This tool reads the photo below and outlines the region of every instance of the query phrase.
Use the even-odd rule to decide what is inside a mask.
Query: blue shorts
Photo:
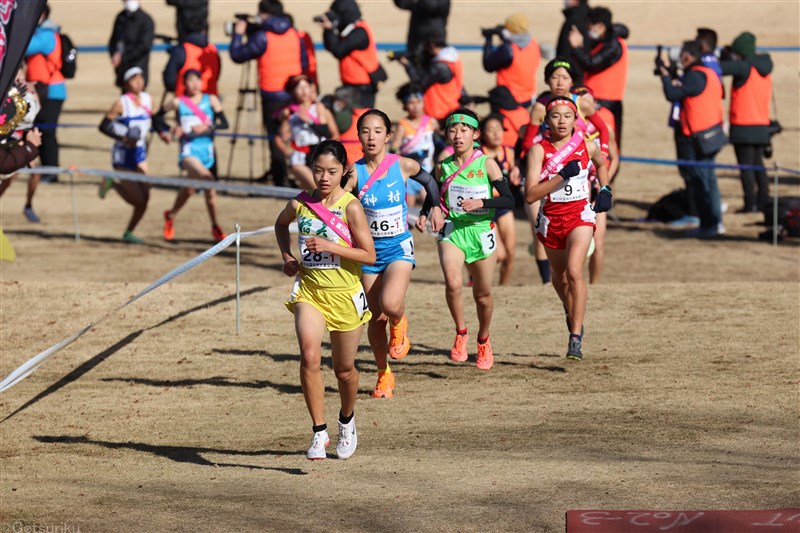
[[[144,146],[137,146],[133,148],[128,148],[120,144],[115,144],[112,150],[112,166],[133,170],[137,170],[139,164],[145,161],[147,156],[146,147]]]
[[[406,183],[407,195],[412,196],[416,196],[425,189],[420,183],[410,179]]]
[[[181,165],[184,158],[189,157],[197,158],[206,169],[211,169],[214,165],[215,161],[214,152],[214,147],[213,143],[196,143],[191,141],[182,145],[179,155],[179,166]]]
[[[373,265],[362,265],[362,273],[367,274],[381,274],[392,262],[401,261],[405,261],[410,262],[415,268],[414,246],[413,237],[409,232],[398,237],[406,237],[403,239],[398,239],[394,237],[374,239],[376,254],[376,263]]]

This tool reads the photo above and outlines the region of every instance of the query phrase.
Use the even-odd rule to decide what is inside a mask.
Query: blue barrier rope
[[[769,46],[765,47],[758,47],[758,52],[800,52],[800,47],[796,46]],[[407,43],[380,42],[376,44],[378,51],[388,51],[392,50],[397,51],[405,50]],[[108,53],[108,47],[105,45],[86,45],[78,47],[79,53]],[[469,51],[471,52],[483,50],[483,44],[450,44],[460,51]],[[629,44],[628,50],[654,52],[658,49],[656,45],[643,45]],[[160,52],[167,51],[173,46],[161,43],[152,45],[151,50]],[[229,50],[230,42],[219,42],[214,44],[220,52],[225,52]],[[315,50],[324,50],[324,45],[318,42],[314,44]],[[677,48],[681,45],[663,45],[666,47],[673,47]]]
[[[738,170],[768,171],[775,170],[775,168],[762,166],[750,165],[727,164],[710,161],[677,160],[626,156],[621,156],[620,161],[629,163],[668,166],[710,167],[723,169]],[[96,125],[77,123],[38,123],[34,124],[41,129],[58,128],[97,128]],[[253,139],[261,139],[268,140],[273,137],[269,135],[238,133],[217,132],[213,135],[217,137]],[[783,167],[776,167],[780,171],[796,175],[800,175],[800,170]]]

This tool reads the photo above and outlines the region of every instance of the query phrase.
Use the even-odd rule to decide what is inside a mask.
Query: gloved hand
[[[597,213],[608,212],[612,206],[612,194],[610,186],[603,186],[600,191],[595,201],[594,211]]]
[[[566,183],[570,178],[578,175],[581,170],[579,161],[573,160],[567,163],[558,173]]]

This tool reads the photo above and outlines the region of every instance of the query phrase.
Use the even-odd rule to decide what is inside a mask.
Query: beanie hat
[[[731,46],[732,50],[743,57],[754,55],[756,50],[755,42],[756,42],[755,36],[749,32],[744,32],[735,38]]]
[[[509,16],[505,21],[504,25],[507,30],[513,34],[523,34],[528,32],[529,28],[529,21],[527,16],[522,13],[516,13]]]

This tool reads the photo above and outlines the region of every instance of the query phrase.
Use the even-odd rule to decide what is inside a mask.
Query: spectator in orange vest
[[[772,76],[773,64],[769,54],[756,54],[756,38],[751,32],[745,32],[736,37],[729,49],[729,58],[721,62],[722,74],[734,77],[730,98],[730,141],[734,147],[738,164],[762,167],[764,150],[770,145],[770,118],[769,109],[772,92]],[[769,180],[764,170],[741,169],[740,174],[744,196],[744,207],[737,212],[743,213],[760,211],[769,201]]]
[[[529,107],[536,92],[536,73],[539,68],[541,55],[538,42],[529,34],[529,21],[527,16],[521,13],[516,13],[507,18],[503,26],[493,29],[484,31],[485,41],[483,51],[483,68],[488,72],[496,72],[496,85],[507,87],[520,106]],[[500,46],[495,47],[492,42],[495,35],[499,36],[502,42]]]
[[[240,20],[235,24],[230,47],[230,57],[236,63],[243,63],[257,58],[259,83],[262,107],[262,121],[268,133],[272,136],[278,132],[280,125],[277,113],[291,102],[291,96],[286,90],[286,85],[289,79],[308,70],[308,57],[305,42],[292,24],[291,18],[285,14],[280,0],[261,0],[259,3],[258,26],[256,30],[249,33],[245,42],[245,34],[248,30],[248,21]],[[270,139],[271,167],[265,174],[263,180],[270,174],[275,185],[282,186],[286,183],[288,173],[286,159],[273,139]]]
[[[142,68],[146,88],[149,77],[149,58],[154,36],[154,24],[152,18],[141,9],[138,0],[123,0],[124,8],[117,16],[114,22],[112,33],[107,46],[116,75],[116,86],[123,89],[124,82],[123,77],[124,73],[134,67]]]
[[[584,73],[584,85],[591,90],[599,104],[611,111],[614,116],[614,127],[617,144],[621,151],[622,136],[623,98],[627,79],[628,61],[627,45],[624,39],[627,35],[627,29],[623,26],[615,27],[612,23],[612,12],[602,6],[590,10],[588,16],[588,34],[590,41],[588,47],[584,47],[584,37],[578,29],[574,26],[569,35],[569,40],[572,47],[572,56]]]
[[[723,99],[722,84],[713,69],[702,64],[702,52],[697,41],[688,41],[683,44],[680,54],[680,61],[684,74],[680,80],[672,80],[669,71],[663,64],[658,67],[666,99],[671,102],[681,102],[680,121],[675,127],[676,156],[680,160],[701,162],[699,166],[680,165],[679,171],[686,182],[691,210],[696,209],[700,227],[686,234],[691,237],[712,238],[725,232],[722,220],[720,197],[715,170],[712,165],[719,149],[706,144],[711,135],[695,135],[718,130],[718,135],[723,135],[720,128],[723,121]]]
[[[215,45],[208,40],[206,23],[198,16],[185,21],[184,26],[188,32],[179,45],[172,48],[169,54],[169,59],[163,73],[163,80],[166,90],[172,92],[177,96],[185,96],[184,74],[190,70],[196,70],[201,73],[201,86],[200,93],[218,95],[217,85],[221,69],[221,63],[219,54]]]
[[[410,80],[414,81],[422,87],[423,91],[424,110],[427,115],[437,119],[441,125],[449,114],[460,106],[459,101],[464,92],[464,79],[463,66],[457,50],[452,46],[447,45],[442,34],[438,34],[430,37],[424,46],[429,60],[426,67],[420,68],[410,62],[408,58],[402,56],[399,61],[403,64]]]
[[[375,108],[375,98],[379,85],[388,78],[378,59],[376,42],[370,27],[361,17],[361,12],[355,0],[334,0],[328,12],[317,20],[324,30],[323,35],[324,46],[339,62],[340,77],[343,86],[352,86],[358,90],[359,96],[357,107]]]
[[[62,107],[67,95],[65,79],[61,72],[62,56],[59,26],[49,20],[50,6],[45,6],[36,29],[29,43],[25,54],[27,66],[26,80],[35,84],[41,107],[36,119],[36,123],[44,123],[50,125],[42,128],[41,136],[40,157],[42,165],[59,167],[59,149],[55,126],[58,122]],[[45,176],[33,175],[32,180],[47,182],[56,182],[58,178],[54,175]]]

